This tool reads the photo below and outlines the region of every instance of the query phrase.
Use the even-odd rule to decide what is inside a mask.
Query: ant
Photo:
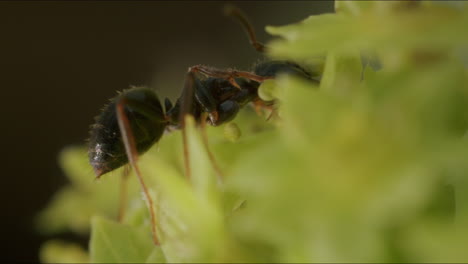
[[[208,123],[213,126],[217,126],[234,119],[240,108],[249,103],[253,103],[258,107],[271,108],[273,101],[265,102],[258,97],[258,88],[263,81],[274,78],[279,73],[294,74],[315,82],[314,76],[296,63],[285,61],[266,61],[256,65],[253,72],[239,71],[231,69],[223,70],[201,65],[191,66],[186,73],[184,87],[181,94],[174,105],[166,98],[164,102],[164,109],[158,97],[154,91],[148,88],[132,88],[119,93],[102,111],[96,118],[96,123],[91,127],[89,145],[89,159],[97,178],[128,163],[132,166],[137,176],[149,207],[154,244],[159,244],[155,229],[156,222],[153,207],[153,202],[141,175],[137,162],[138,156],[144,153],[154,144],[159,141],[164,131],[171,131],[175,129],[182,129],[184,152],[184,164],[186,177],[190,179],[190,171],[188,158],[187,137],[185,131],[185,116],[192,115],[197,123],[203,127]],[[226,15],[232,17],[240,22],[247,33],[252,46],[259,52],[265,52],[267,48],[257,40],[252,26],[241,10],[233,6],[226,6],[225,11]],[[208,151],[212,163],[216,167],[212,154]],[[207,146],[207,139],[203,142]]]

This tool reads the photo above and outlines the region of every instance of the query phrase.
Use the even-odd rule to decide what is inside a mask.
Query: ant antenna
[[[229,4],[224,7],[224,13],[225,15],[233,18],[238,20],[244,28],[249,38],[250,42],[251,45],[259,52],[260,52],[264,53],[266,48],[265,45],[257,41],[255,32],[253,27],[249,21],[246,15],[237,7]]]

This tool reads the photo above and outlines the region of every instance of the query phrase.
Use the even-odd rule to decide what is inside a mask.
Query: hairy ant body
[[[274,78],[278,72],[288,72],[298,74],[304,77],[309,77],[305,71],[294,64],[280,61],[269,61],[258,65],[253,74],[248,72],[248,76],[255,76],[255,81],[242,78],[234,78],[233,83],[227,80],[232,75],[236,76],[245,74],[246,72],[226,71],[227,78],[210,77],[205,79],[197,78],[194,72],[203,71],[214,76],[217,70],[201,66],[191,67],[187,77],[188,85],[180,97],[174,106],[166,97],[164,111],[160,101],[154,91],[148,88],[132,88],[124,91],[111,101],[96,119],[96,123],[91,131],[89,158],[97,176],[107,173],[128,163],[117,119],[116,105],[121,105],[125,110],[125,114],[132,131],[138,154],[142,154],[160,139],[165,129],[170,130],[181,128],[182,122],[180,118],[183,108],[185,92],[193,89],[191,106],[186,112],[194,117],[197,122],[202,122],[201,118],[206,118],[209,124],[217,126],[232,120],[243,106],[250,102],[265,106],[271,105],[273,103],[262,101],[258,96],[258,87],[263,80]]]
[[[258,95],[258,88],[263,81],[274,78],[279,73],[293,74],[317,82],[311,74],[294,62],[280,61],[267,61],[256,65],[253,72],[230,70],[222,70],[200,65],[190,67],[186,75],[184,87],[181,95],[174,105],[166,98],[163,107],[155,92],[147,88],[132,88],[124,91],[111,100],[98,117],[90,132],[89,151],[89,160],[97,177],[114,170],[128,163],[132,165],[139,180],[150,208],[152,222],[154,243],[158,243],[154,228],[155,218],[152,208],[152,201],[137,165],[137,159],[139,155],[147,151],[154,143],[158,142],[165,130],[182,129],[184,144],[185,167],[187,178],[189,174],[188,152],[184,127],[185,115],[192,115],[198,124],[208,123],[217,126],[233,119],[237,114],[240,108],[251,102],[259,106],[268,107],[274,103],[261,100]],[[252,46],[261,53],[267,48],[257,41],[252,27],[244,15],[237,8],[231,7],[227,11],[228,15],[238,19],[247,32]]]

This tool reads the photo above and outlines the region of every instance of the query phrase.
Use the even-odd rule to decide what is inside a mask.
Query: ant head
[[[125,114],[122,118],[126,118],[131,128],[133,139],[135,143],[138,154],[144,153],[155,143],[159,140],[163,133],[167,123],[161,104],[156,94],[151,90],[147,88],[136,88],[136,87],[124,91],[111,100],[110,104],[104,107],[101,113],[96,119],[96,124],[92,126],[90,133],[89,148],[89,158],[90,162],[93,167],[97,177],[125,165],[128,161],[118,122],[118,116],[116,112],[116,108],[119,104],[123,106]]]

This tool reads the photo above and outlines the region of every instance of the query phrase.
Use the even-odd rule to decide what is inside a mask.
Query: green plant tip
[[[271,101],[275,99],[276,97],[276,84],[275,80],[265,80],[260,86],[258,92],[259,97],[263,100],[266,101]]]
[[[225,125],[224,130],[224,134],[225,138],[232,142],[236,142],[240,137],[241,135],[241,131],[237,125],[236,123],[232,122]]]

